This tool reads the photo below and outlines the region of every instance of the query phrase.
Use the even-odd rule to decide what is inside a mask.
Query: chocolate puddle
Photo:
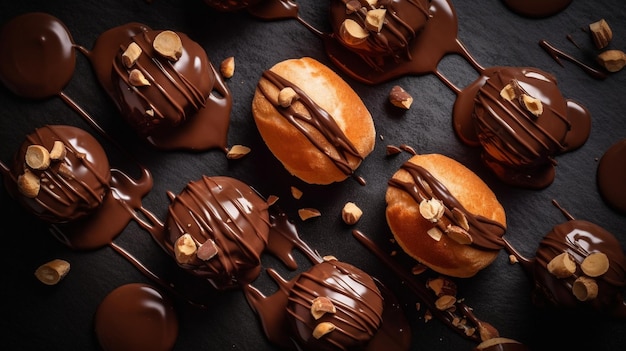
[[[622,214],[626,214],[626,138],[615,143],[605,151],[598,164],[596,174],[597,184],[600,194],[607,203]]]

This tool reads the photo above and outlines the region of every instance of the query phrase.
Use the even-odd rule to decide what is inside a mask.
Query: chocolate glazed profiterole
[[[100,83],[119,109],[126,122],[155,147],[168,150],[174,149],[203,150],[217,147],[227,152],[227,134],[232,106],[232,97],[223,79],[213,66],[203,48],[183,33],[166,30],[154,30],[140,23],[129,23],[112,29],[100,34],[91,52],[82,46],[78,47],[90,60]]]
[[[531,280],[533,285],[531,298],[533,303],[540,308],[553,308],[614,317],[620,319],[626,319],[626,303],[623,297],[623,291],[626,284],[626,258],[619,242],[615,236],[600,226],[589,221],[576,219],[562,209],[561,210],[569,220],[556,226],[540,242],[534,258],[525,258],[507,241],[506,250],[517,259]]]

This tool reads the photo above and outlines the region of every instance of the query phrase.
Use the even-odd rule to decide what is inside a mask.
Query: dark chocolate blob
[[[65,25],[55,17],[44,13],[28,13],[16,17],[5,24],[0,31],[0,50],[3,54],[0,59],[0,81],[10,90],[19,96],[36,99],[49,97],[59,94],[64,87],[68,84],[74,72],[76,60],[75,50],[72,38]]]
[[[597,176],[597,185],[600,193],[605,201],[611,206],[623,214],[626,214],[626,138],[615,143],[604,153],[599,162],[596,174]]]
[[[167,351],[172,350],[178,336],[178,319],[172,303],[169,298],[163,295],[157,290],[146,284],[130,283],[119,287],[110,292],[101,302],[94,316],[94,326],[97,339],[103,351],[134,351],[138,350]]]
[[[566,9],[573,0],[502,0],[510,10],[521,15],[534,18],[540,18],[552,16]]]

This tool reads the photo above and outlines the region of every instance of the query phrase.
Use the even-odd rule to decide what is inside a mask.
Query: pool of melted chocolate
[[[618,349],[626,343],[622,322],[589,313],[583,320],[575,314],[535,305],[534,277],[525,269],[538,253],[548,252],[545,240],[580,229],[595,235],[575,235],[578,249],[567,246],[576,256],[580,247],[600,247],[605,231],[612,234],[610,256],[619,256],[618,247],[626,247],[623,230],[626,219],[614,196],[624,191],[619,180],[620,144],[626,131],[622,116],[626,103],[618,94],[626,83],[624,72],[606,73],[593,60],[597,52],[584,29],[590,22],[604,17],[615,33],[609,48],[626,48],[626,26],[619,16],[620,0],[601,2],[557,1],[558,8],[533,7],[535,2],[431,0],[429,18],[405,57],[405,53],[374,67],[336,41],[329,18],[330,3],[262,0],[244,9],[226,13],[214,10],[203,1],[67,1],[62,4],[39,0],[0,4],[0,25],[34,12],[39,14],[0,33],[0,89],[0,160],[3,169],[0,199],[5,229],[2,262],[5,268],[5,297],[0,305],[6,316],[4,344],[7,348],[66,350],[118,350],[137,343],[158,350],[234,349],[266,351],[297,347],[283,330],[286,309],[272,309],[272,302],[295,311],[287,297],[298,280],[329,254],[369,275],[384,300],[383,326],[368,349],[379,350],[392,338],[400,350],[471,349],[479,343],[478,336],[458,327],[458,321],[496,328],[500,335],[521,341],[531,349]],[[511,266],[506,250],[488,269],[469,280],[457,280],[459,303],[454,311],[437,311],[433,293],[424,286],[432,271],[418,274],[420,267],[395,245],[385,223],[383,201],[388,179],[411,155],[409,151],[387,156],[387,145],[423,153],[442,153],[458,160],[480,175],[496,194],[507,212],[506,240],[520,255],[520,264]],[[368,184],[348,181],[323,187],[304,184],[287,174],[266,148],[252,121],[250,104],[255,85],[263,72],[280,60],[311,55],[335,70],[354,87],[373,115],[378,136],[376,148],[358,171]],[[186,35],[207,53],[216,82],[206,105],[217,105],[217,115],[207,113],[179,134],[139,137],[123,119],[113,91],[100,83],[109,73],[94,66],[94,59],[110,55],[99,39],[111,40],[112,50],[124,47],[132,35],[170,29]],[[230,176],[250,186],[264,196],[263,205],[275,194],[281,215],[269,215],[269,239],[255,266],[224,290],[217,290],[211,280],[176,262],[165,236],[169,207],[180,194],[183,201],[196,197],[186,193],[188,184],[206,177]],[[89,218],[70,223],[50,223],[36,218],[3,183],[12,181],[8,166],[27,135],[50,126],[75,126],[93,136],[109,158],[110,187],[99,208]],[[543,190],[513,186],[485,166],[483,147],[472,124],[466,124],[479,91],[484,104],[492,94],[487,78],[500,73],[531,76],[524,89],[545,96],[553,118],[570,120],[570,129],[555,143],[557,152],[538,172],[525,173],[543,180]],[[217,228],[237,237],[247,210],[206,200],[197,207],[234,216],[229,225],[218,227],[198,219],[198,242]],[[44,286],[32,274],[41,263],[60,257],[72,263],[70,273],[56,286]],[[399,84],[415,98],[410,110],[400,111],[386,101],[388,91]],[[355,202],[365,213],[355,225],[346,225],[340,218],[344,203]],[[233,56],[237,65],[233,78],[220,79],[219,66],[223,59]],[[236,144],[250,146],[251,152],[240,159],[226,159],[225,150]],[[317,208],[322,215],[303,221],[297,214],[300,208]],[[83,152],[91,147],[64,131],[66,142]],[[565,220],[552,203],[553,198],[575,215],[576,221]],[[585,330],[585,338],[574,338],[553,326],[564,325],[566,330]],[[555,63],[547,44],[571,56]],[[121,329],[111,320],[122,313],[126,322]],[[619,290],[610,274],[602,286]],[[446,64],[450,56],[459,58],[463,65]],[[302,197],[294,198],[291,185],[302,191]],[[102,35],[120,30],[122,39]],[[203,123],[206,119],[222,121],[210,126]],[[305,284],[321,282],[317,275]],[[551,134],[564,134],[559,126]]]

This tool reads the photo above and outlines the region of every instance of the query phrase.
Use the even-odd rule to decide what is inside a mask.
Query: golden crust
[[[386,193],[386,216],[387,222],[397,242],[408,255],[437,272],[451,276],[464,278],[472,276],[493,262],[500,251],[494,250],[487,251],[458,243],[446,235],[442,235],[439,241],[435,240],[427,234],[427,230],[432,227],[431,223],[420,215],[418,203],[408,193],[390,185]],[[505,211],[490,188],[473,172],[458,162],[448,157],[438,154],[415,155],[408,161],[426,169],[447,188],[450,193],[471,213],[485,217],[505,225],[506,221]],[[400,168],[392,177],[405,181],[413,181],[411,175],[406,171]]]
[[[360,98],[348,84],[332,70],[312,58],[305,57],[298,59],[291,59],[280,62],[269,69],[301,89],[318,105],[332,116],[349,141],[354,145],[361,158],[348,155],[347,160],[350,168],[354,171],[365,157],[373,150],[375,142],[375,130],[371,115]],[[265,78],[260,78],[252,103],[252,111],[256,125],[265,143],[274,155],[291,174],[308,183],[315,184],[328,184],[346,179],[350,175],[339,169],[331,159],[323,153],[300,131],[289,122],[275,106],[279,90]],[[317,142],[329,146],[325,148],[336,154],[335,150],[321,134],[310,124],[302,123]],[[309,116],[309,112],[300,101],[292,102],[292,107],[302,114]],[[262,91],[267,92],[271,102]]]

